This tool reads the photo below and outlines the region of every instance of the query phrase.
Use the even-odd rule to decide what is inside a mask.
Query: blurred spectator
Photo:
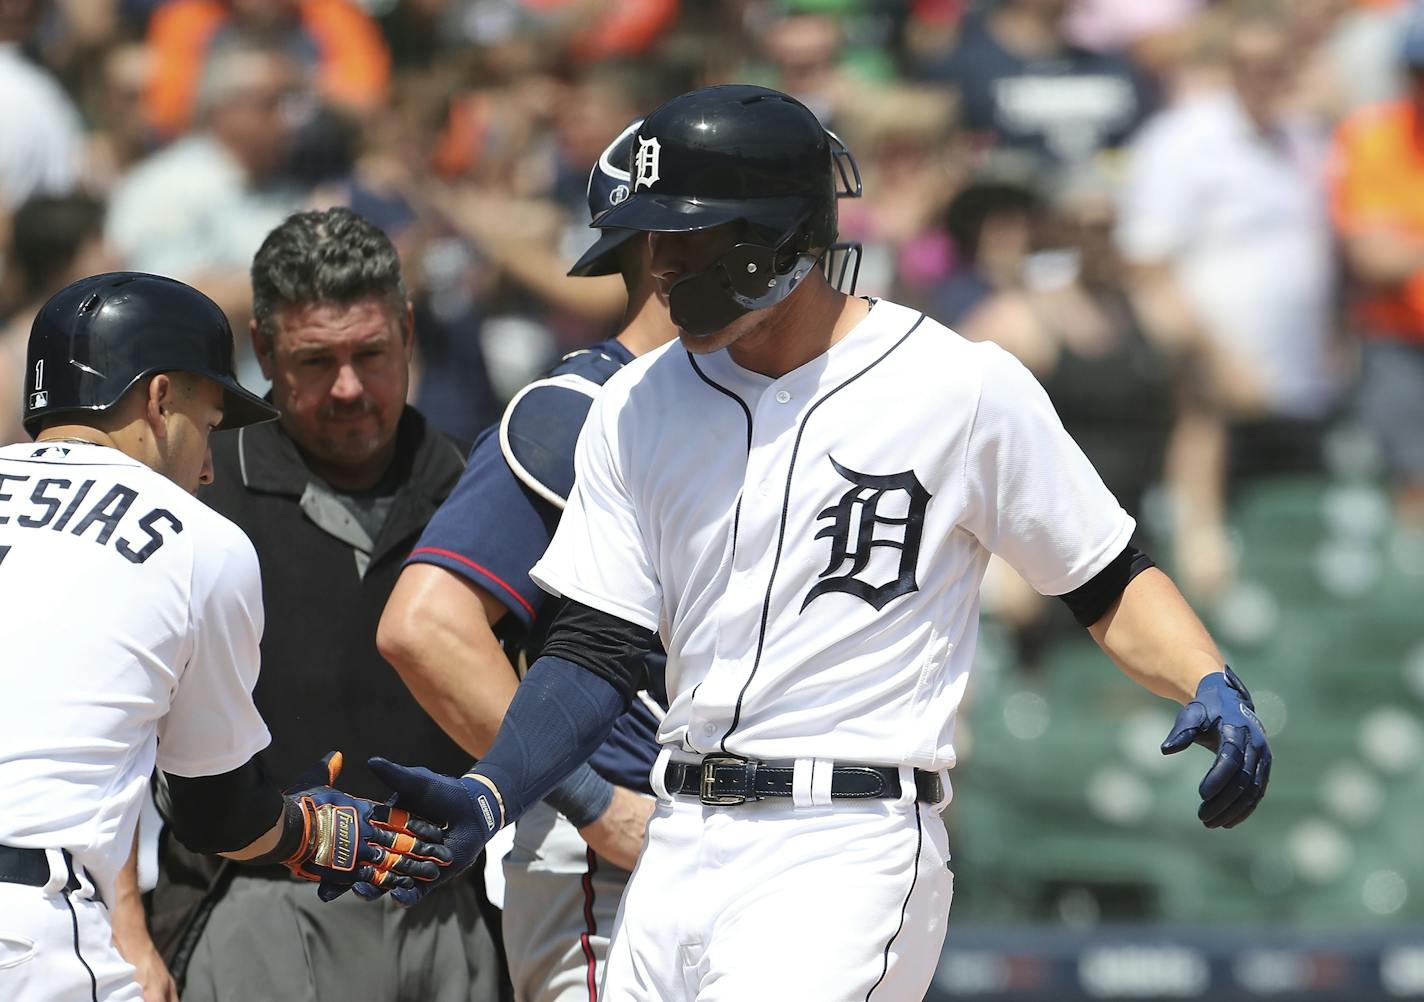
[[[1123,56],[1146,78],[1158,103],[1164,102],[1164,91],[1170,84],[1201,23],[1205,0],[1155,0],[1146,4],[1140,0],[1075,0],[1068,11],[1064,24],[1065,35],[1075,44],[1092,51]]]
[[[111,46],[131,36],[130,23],[125,21],[122,0],[50,0],[42,5],[44,10],[31,44],[32,50],[48,69],[54,73],[69,94],[77,96],[85,92],[93,81],[104,54]]]
[[[1323,54],[1328,77],[1321,84],[1331,95],[1339,111],[1345,114],[1367,105],[1397,99],[1404,94],[1406,87],[1405,73],[1397,56],[1401,38],[1404,33],[1411,0],[1354,0],[1340,16],[1325,40]]]
[[[1402,50],[1411,90],[1402,101],[1357,111],[1340,125],[1334,150],[1333,209],[1354,283],[1352,326],[1361,336],[1363,359],[1360,399],[1363,414],[1382,443],[1386,458],[1399,487],[1398,502],[1401,518],[1424,528],[1424,4],[1416,4]]]
[[[999,181],[972,185],[950,210],[950,230],[975,250],[975,276],[982,285],[980,299],[959,322],[958,331],[970,340],[993,340],[1021,359],[1043,385],[1064,424],[1120,503],[1140,521],[1136,541],[1142,549],[1165,557],[1145,515],[1147,496],[1167,478],[1196,472],[1165,468],[1169,439],[1183,430],[1178,404],[1180,359],[1173,348],[1160,344],[1144,324],[1122,283],[1122,268],[1113,245],[1115,187],[1111,178],[1099,168],[1083,165],[1054,178],[1048,208],[1028,187]],[[1003,563],[995,559],[985,583],[986,606],[1015,630],[1019,666],[1035,666],[1048,641],[1076,633],[1078,628],[1060,604],[1044,599]]]
[[[0,3],[0,216],[35,194],[59,194],[73,190],[79,182],[82,153],[81,123],[73,104],[50,73],[27,58],[21,46],[30,36],[42,7],[38,0],[5,0]]]
[[[306,192],[283,174],[301,98],[298,72],[283,50],[267,42],[249,39],[223,47],[205,67],[198,105],[201,128],[138,164],[113,190],[107,234],[126,267],[182,279],[202,289],[225,309],[235,328],[245,327],[251,303],[247,266],[267,233],[304,203]],[[250,362],[239,374],[261,385]]]
[[[545,17],[556,17],[569,27],[569,54],[578,61],[590,64],[604,59],[637,56],[647,51],[649,47],[675,20],[679,7],[679,0],[621,0],[616,4],[608,4],[601,0],[519,0],[522,7]]]
[[[841,202],[839,226],[842,239],[859,241],[863,246],[860,288],[863,293],[895,295],[904,303],[922,304],[950,271],[952,251],[938,223],[964,177],[969,160],[956,133],[952,99],[942,89],[922,86],[886,86],[876,84],[858,92],[845,102],[835,125],[859,162],[865,196]]]
[[[435,279],[465,272],[497,396],[506,397],[565,351],[605,337],[621,313],[625,293],[616,278],[574,279],[563,274],[590,241],[582,192],[589,169],[607,142],[641,111],[658,102],[655,76],[625,63],[608,63],[576,73],[571,81],[536,75],[469,90],[457,99],[447,140],[435,160],[451,183],[426,183],[412,194],[412,201],[459,240],[442,239],[426,273]],[[452,380],[459,373],[422,373],[422,394]],[[471,332],[446,325],[454,337],[469,337]],[[443,408],[433,407],[437,422]]]
[[[1079,49],[1065,38],[1062,21],[1069,0],[996,0],[983,14],[968,18],[950,55],[923,65],[920,72],[929,79],[951,83],[959,89],[965,125],[992,143],[1030,150],[1066,163],[1081,160],[1100,150],[1120,145],[1149,109],[1150,99],[1143,80],[1121,57]]]
[[[805,13],[780,18],[770,23],[758,37],[773,74],[768,85],[794,96],[813,111],[822,122],[834,127],[837,110],[848,90],[853,90],[857,84],[847,79],[839,64],[844,40],[840,23],[830,15]]]
[[[1180,288],[1177,316],[1197,322],[1222,361],[1223,390],[1238,411],[1317,419],[1329,410],[1337,385],[1330,349],[1333,275],[1323,184],[1327,139],[1319,123],[1286,116],[1279,107],[1290,86],[1293,56],[1281,23],[1255,13],[1232,26],[1228,49],[1232,85],[1215,93],[1190,99],[1150,120],[1129,152],[1118,237],[1125,255],[1145,280],[1175,284]]]
[[[1291,89],[1294,58],[1282,22],[1266,8],[1257,8],[1230,24],[1227,46],[1231,85],[1213,93],[1193,95],[1147,124],[1131,150],[1117,234],[1119,245],[1132,266],[1131,283],[1137,301],[1161,335],[1182,343],[1203,363],[1195,386],[1200,422],[1173,459],[1196,471],[1190,496],[1177,496],[1178,568],[1186,585],[1204,597],[1218,592],[1233,578],[1233,556],[1223,534],[1226,483],[1234,473],[1262,474],[1316,468],[1322,420],[1329,414],[1339,388],[1331,335],[1335,280],[1323,189],[1325,138],[1318,123],[1287,115],[1280,107]]]
[[[947,209],[945,225],[957,254],[959,266],[934,294],[930,312],[949,327],[958,327],[963,320],[995,292],[1019,286],[1032,245],[1040,209],[1040,198],[1026,183],[990,178],[970,183],[957,194]]]
[[[1065,34],[1077,45],[1099,52],[1119,52],[1132,47],[1153,36],[1185,27],[1204,5],[1204,0],[1155,0],[1151,3],[1144,3],[1139,0],[1077,0],[1068,11],[1065,20]]]
[[[1176,351],[1155,341],[1155,333],[1144,325],[1122,283],[1123,268],[1113,245],[1116,190],[1112,178],[1096,167],[1083,164],[1053,179],[1051,208],[1043,210],[1037,197],[1026,189],[1004,184],[983,186],[978,262],[994,290],[964,316],[958,331],[973,340],[993,340],[1016,355],[1040,379],[1064,423],[1120,502],[1133,514],[1141,515],[1148,491],[1163,479],[1162,459],[1175,413]]]
[[[86,179],[91,189],[107,192],[153,148],[155,138],[143,113],[142,98],[151,73],[152,61],[148,47],[140,42],[121,42],[101,54],[98,78],[84,103],[93,128],[89,132],[86,159]]]
[[[231,40],[257,36],[286,51],[310,80],[316,91],[330,106],[356,115],[373,111],[386,99],[391,59],[375,22],[350,0],[171,0],[156,10],[150,22],[148,38],[155,64],[146,99],[151,126],[167,137],[185,132],[201,102],[200,84],[205,64]]]
[[[27,201],[13,214],[11,248],[21,304],[0,332],[0,445],[29,440],[19,421],[26,349],[31,323],[40,306],[54,293],[79,278],[117,269],[117,263],[103,240],[104,211],[102,205],[88,195],[76,194],[61,196],[40,196]]]

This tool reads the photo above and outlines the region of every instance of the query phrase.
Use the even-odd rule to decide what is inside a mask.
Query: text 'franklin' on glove
[[[1184,706],[1177,716],[1172,731],[1161,746],[1162,754],[1175,754],[1196,743],[1216,753],[1216,759],[1199,786],[1200,804],[1198,816],[1207,828],[1231,828],[1242,822],[1253,812],[1265,793],[1269,780],[1272,758],[1265,729],[1256,715],[1250,693],[1229,666],[1221,672],[1208,675],[1200,681],[1193,700]]]
[[[355,797],[333,788],[344,763],[340,752],[330,752],[316,766],[301,774],[285,794],[289,819],[301,825],[299,846],[283,863],[299,878],[321,882],[317,894],[327,902],[354,888],[360,896],[370,899],[387,892],[435,882],[453,860],[441,827],[395,806]]]

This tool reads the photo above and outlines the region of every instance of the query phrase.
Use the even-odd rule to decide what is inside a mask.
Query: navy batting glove
[[[1223,672],[1210,674],[1201,680],[1193,700],[1178,713],[1173,730],[1160,747],[1164,755],[1176,754],[1195,742],[1216,753],[1216,760],[1200,784],[1199,791],[1202,801],[1197,815],[1207,828],[1233,828],[1253,812],[1265,793],[1269,779],[1272,757],[1265,730],[1255,713],[1249,691],[1230,668],[1226,667]]]
[[[468,775],[459,778],[442,775],[422,767],[407,767],[375,756],[367,761],[374,774],[396,792],[391,802],[442,824],[444,829],[444,846],[453,856],[451,864],[443,867],[435,880],[390,889],[391,897],[402,905],[413,906],[433,889],[449,881],[470,866],[480,855],[489,839],[503,824],[502,808],[490,787]],[[357,886],[355,891],[363,896],[373,889]]]

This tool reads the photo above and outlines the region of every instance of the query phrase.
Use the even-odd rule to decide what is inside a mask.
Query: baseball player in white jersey
[[[329,789],[341,762],[332,756],[284,797],[252,758],[270,739],[252,701],[263,616],[257,559],[246,535],[191,495],[212,473],[209,432],[275,418],[273,408],[241,388],[232,374],[232,335],[221,311],[198,291],[168,279],[122,272],[83,279],[55,295],[38,314],[29,342],[24,419],[35,443],[0,448],[0,612],[5,618],[6,655],[0,671],[7,697],[0,737],[0,997],[9,1002],[141,999],[133,970],[114,946],[107,902],[115,902],[115,881],[132,848],[137,817],[155,763],[167,778],[176,832],[189,847],[251,861],[284,862],[298,875],[321,881],[327,899],[354,885],[364,894],[432,877],[448,856],[433,825]]]
[[[952,887],[942,810],[955,757],[954,722],[974,653],[980,580],[990,553],[1000,554],[1042,593],[1061,597],[1119,668],[1151,691],[1184,704],[1163,752],[1202,742],[1217,754],[1201,788],[1200,818],[1210,827],[1236,825],[1254,810],[1268,782],[1270,752],[1245,690],[1169,579],[1130,543],[1135,526],[1064,431],[1041,388],[1018,362],[992,344],[971,344],[913,309],[840,295],[815,266],[834,240],[837,157],[812,113],[787,96],[761,88],[722,85],[677,97],[643,121],[632,160],[633,194],[600,223],[648,232],[653,273],[680,332],[679,341],[628,364],[595,401],[577,448],[575,487],[555,538],[531,576],[564,601],[540,656],[519,688],[489,755],[459,780],[378,761],[404,806],[452,820],[447,836],[458,870],[486,839],[585,756],[638,685],[636,656],[657,634],[666,646],[668,707],[651,783],[660,800],[614,931],[603,994],[610,1000],[922,999],[942,946]],[[428,886],[392,892],[414,899]]]

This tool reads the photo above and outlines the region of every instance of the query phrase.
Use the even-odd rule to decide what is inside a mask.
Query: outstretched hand
[[[1202,678],[1193,700],[1179,712],[1171,733],[1160,747],[1163,754],[1175,754],[1196,743],[1216,753],[1216,760],[1199,785],[1200,805],[1198,816],[1207,828],[1231,828],[1242,822],[1253,812],[1265,793],[1269,779],[1272,757],[1265,730],[1257,716],[1248,690],[1231,669]]]
[[[390,804],[379,804],[332,788],[344,763],[340,752],[331,752],[317,765],[301,774],[283,795],[301,813],[304,831],[299,849],[283,863],[299,878],[320,882],[317,895],[327,902],[354,888],[361,897],[372,899],[389,890],[411,889],[420,884],[435,881],[452,860],[451,851],[443,844],[444,834],[438,826]]]
[[[380,757],[367,760],[372,772],[396,792],[389,804],[399,804],[426,817],[437,819],[443,824],[443,848],[449,852],[451,860],[432,881],[405,884],[391,889],[391,897],[402,905],[414,905],[432,890],[459,875],[479,857],[489,839],[504,824],[503,809],[495,788],[472,773],[458,778],[439,774],[425,768],[403,766]],[[367,890],[357,886],[358,894]]]

